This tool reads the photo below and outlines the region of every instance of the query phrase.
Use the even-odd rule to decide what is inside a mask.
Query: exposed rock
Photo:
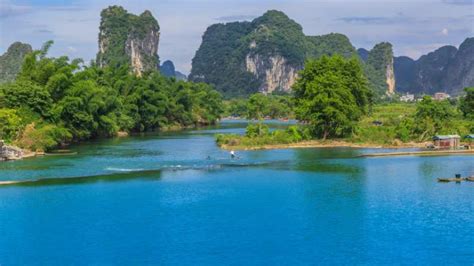
[[[5,160],[14,160],[21,159],[24,155],[24,151],[18,147],[6,145],[3,140],[0,140],[0,161]]]
[[[149,10],[138,16],[128,13],[124,8],[117,6],[111,6],[101,12],[101,20],[99,36],[99,52],[97,56],[97,62],[100,67],[129,65],[133,73],[139,76],[144,72],[159,68],[159,59],[157,53],[159,45],[160,29],[158,23]]]
[[[387,93],[390,94],[394,94],[395,92],[395,85],[396,81],[395,80],[394,67],[394,63],[393,56],[392,56],[389,63],[386,66],[386,72],[385,76],[386,76],[387,89]]]
[[[236,22],[224,24],[216,24],[209,27],[204,34],[202,43],[192,62],[191,80],[204,82],[212,84],[227,97],[246,95],[260,91],[268,94],[276,90],[289,91],[296,80],[298,71],[303,68],[305,60],[312,58],[316,58],[326,55],[340,54],[347,57],[351,56],[357,52],[345,35],[335,33],[319,36],[306,36],[300,25],[280,11],[272,10],[250,22]]]
[[[273,56],[263,59],[257,54],[252,56],[249,54],[246,58],[247,71],[255,75],[259,79],[265,80],[264,81],[259,88],[259,91],[266,93],[271,93],[275,91],[289,91],[291,87],[295,82],[297,77],[297,69],[288,64],[285,58],[279,55]]]
[[[22,63],[24,58],[26,54],[32,52],[32,48],[31,45],[19,42],[14,42],[8,49],[0,58],[0,83],[8,82],[14,80],[19,72],[20,72]]]
[[[393,94],[395,91],[395,84],[394,63],[392,45],[386,42],[384,42],[375,45],[373,49],[368,54],[366,62],[366,74],[376,95],[381,96],[385,94]]]
[[[130,136],[129,135],[129,133],[125,131],[118,131],[117,133],[117,137],[121,138],[126,137]]]

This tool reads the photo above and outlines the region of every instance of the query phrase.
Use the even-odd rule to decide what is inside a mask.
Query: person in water
[[[235,152],[233,151],[235,150],[231,150],[230,153],[231,158],[234,159],[236,156]]]

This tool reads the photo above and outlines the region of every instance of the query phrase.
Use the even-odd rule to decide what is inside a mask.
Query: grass
[[[346,139],[328,140],[324,141],[320,140],[311,140],[308,132],[304,132],[304,129],[293,126],[285,130],[277,130],[260,134],[234,135],[236,134],[217,135],[216,140],[218,145],[223,148],[246,149],[254,149],[279,147],[332,146],[375,147],[381,146],[388,147],[417,147],[424,146],[424,140],[417,139],[411,135],[409,129],[403,126],[404,122],[415,114],[416,110],[416,105],[412,103],[392,103],[386,104],[375,105],[369,114],[361,119],[352,135]],[[469,133],[469,121],[461,117],[457,117],[451,121],[441,134],[456,134],[464,135]],[[381,122],[381,125],[374,124],[375,121]]]

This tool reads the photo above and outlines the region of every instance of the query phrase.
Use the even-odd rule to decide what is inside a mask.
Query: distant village
[[[400,97],[400,101],[403,102],[410,102],[421,101],[424,95],[418,96],[420,97],[415,97],[415,95],[414,94],[406,93]],[[438,92],[433,95],[433,99],[436,100],[440,101],[445,100],[450,98],[452,97],[448,94],[443,92]]]

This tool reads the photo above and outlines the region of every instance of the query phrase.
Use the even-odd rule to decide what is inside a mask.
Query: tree
[[[42,49],[26,55],[21,71],[15,82],[0,85],[0,137],[9,141],[17,140],[17,144],[22,147],[36,149],[48,149],[71,140],[82,140],[96,137],[116,135],[120,130],[140,132],[158,130],[168,126],[191,126],[216,123],[222,113],[222,96],[208,84],[179,81],[162,77],[158,71],[151,71],[140,77],[130,74],[128,65],[100,68],[96,65],[84,66],[81,59],[70,60],[66,57],[46,57],[52,42],[47,42]]]
[[[20,79],[13,83],[8,83],[1,86],[0,89],[2,96],[0,101],[3,106],[10,108],[17,108],[24,107],[29,108],[44,117],[49,117],[53,102],[50,94],[46,88],[42,86],[38,85],[33,82],[29,80],[24,79]]]
[[[12,141],[13,140],[17,137],[20,131],[22,125],[22,121],[18,114],[16,110],[12,109],[6,109],[2,108],[1,110],[0,108],[0,140],[4,140],[8,142]]]
[[[435,101],[429,96],[424,96],[421,102],[417,103],[417,109],[414,118],[415,125],[414,132],[420,136],[420,140],[423,140],[430,136],[434,135],[440,132],[443,128],[447,128],[449,123],[451,119],[455,117],[454,109],[448,101]]]
[[[464,91],[466,92],[466,96],[461,99],[460,109],[465,117],[473,117],[474,120],[474,87],[469,87],[471,88],[465,88]]]
[[[269,102],[268,98],[264,94],[258,93],[251,95],[250,97],[247,104],[247,112],[248,110],[247,117],[249,119],[255,119],[259,120],[263,119],[268,110]]]
[[[371,101],[371,95],[368,88],[366,79],[359,61],[356,58],[346,59],[338,55],[330,57],[324,56],[321,59],[308,61],[294,87],[296,114],[297,118],[310,126],[313,136],[325,139],[331,137],[342,137],[352,133],[356,123],[367,110],[367,108]]]

